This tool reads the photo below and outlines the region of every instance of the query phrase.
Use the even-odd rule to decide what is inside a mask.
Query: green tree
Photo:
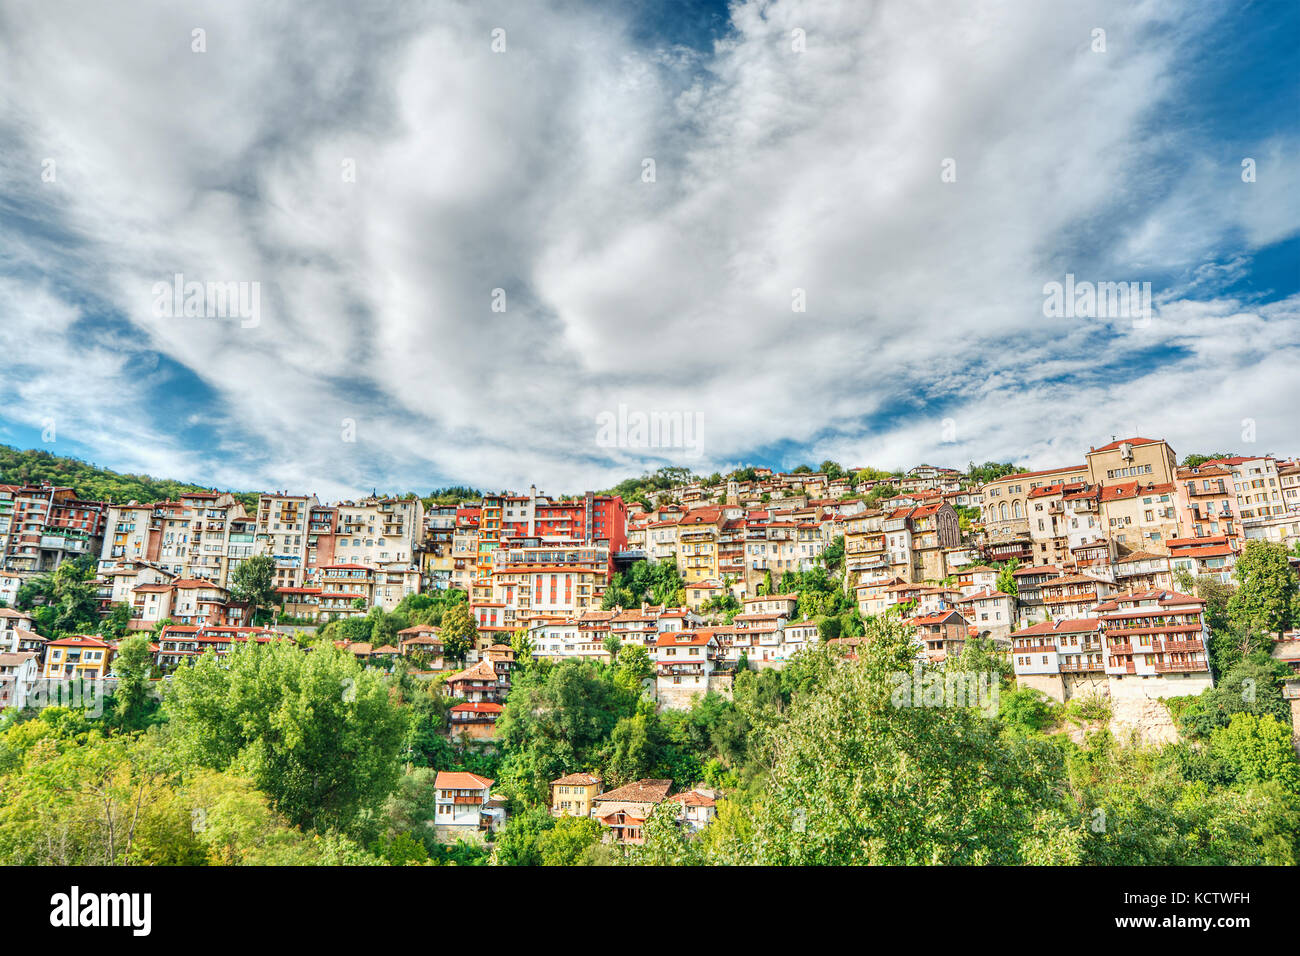
[[[1018,586],[1013,573],[1019,568],[1019,560],[1012,559],[1001,567],[998,573],[996,585],[998,591],[1016,597],[1018,596]]]
[[[445,611],[442,618],[441,631],[444,653],[452,661],[463,662],[471,649],[477,646],[478,640],[477,622],[466,604],[455,604]]]
[[[1247,541],[1243,551],[1237,560],[1234,573],[1240,585],[1229,601],[1229,612],[1234,621],[1245,626],[1280,636],[1292,624],[1297,591],[1296,573],[1291,569],[1285,548],[1281,544],[1260,540]]]
[[[236,600],[250,603],[255,610],[271,604],[275,595],[275,560],[269,555],[262,554],[250,557],[240,562],[231,577],[231,594]]]
[[[1296,758],[1289,723],[1285,724],[1268,714],[1260,715],[1240,712],[1232,716],[1229,726],[1214,729],[1211,736],[1211,752],[1232,767],[1237,780],[1246,784],[1276,781],[1289,791],[1300,792],[1300,764]]]
[[[395,785],[405,722],[382,677],[361,668],[353,655],[324,643],[306,654],[286,641],[260,646],[249,641],[220,660],[210,653],[175,674],[165,706],[179,750],[192,764],[247,774],[293,823],[322,830],[348,828],[363,809],[377,807]]]
[[[1181,467],[1188,468],[1193,468],[1198,467],[1207,461],[1218,460],[1234,457],[1233,453],[1227,452],[1218,452],[1209,454],[1189,454],[1183,459]]]
[[[153,671],[153,656],[148,635],[138,634],[121,641],[112,660],[112,671],[117,680],[114,696],[118,721],[125,727],[138,727],[151,708],[150,681]]]
[[[556,819],[552,828],[541,835],[540,846],[541,863],[545,866],[573,866],[579,864],[589,849],[600,844],[602,835],[601,825],[591,818],[565,815]]]

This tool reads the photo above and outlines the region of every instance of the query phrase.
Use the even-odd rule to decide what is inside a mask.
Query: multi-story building
[[[1114,441],[1101,447],[1090,449],[1086,457],[1088,474],[1087,483],[1107,486],[1137,481],[1142,484],[1168,485],[1174,483],[1177,469],[1177,460],[1173,449],[1163,440],[1136,437]]]
[[[178,624],[165,626],[159,634],[156,664],[162,671],[169,672],[183,664],[189,664],[208,651],[219,657],[228,655],[236,645],[252,641],[259,644],[269,643],[278,639],[287,639],[282,635],[264,628],[247,626],[197,625]]]
[[[101,547],[106,507],[105,503],[78,499],[71,488],[46,485],[22,486],[5,494],[12,495],[12,515],[8,525],[8,548],[3,557],[5,570],[25,573],[53,571],[65,560],[98,554]]]
[[[566,775],[551,782],[551,815],[562,816],[590,817],[594,798],[600,793],[602,779],[595,774],[580,772]]]
[[[268,554],[274,559],[276,571],[275,583],[277,587],[300,587],[304,584],[307,556],[308,526],[311,510],[321,505],[315,495],[297,496],[284,493],[264,494],[259,497],[255,530],[260,552]]]
[[[42,678],[48,680],[97,680],[106,676],[113,653],[113,646],[97,637],[86,635],[73,635],[65,638],[49,642],[46,646],[46,653]]]
[[[1224,535],[1171,539],[1169,543],[1171,573],[1182,572],[1191,576],[1193,580],[1204,575],[1225,584],[1231,582],[1232,569],[1235,565],[1237,550],[1234,540]]]
[[[464,771],[439,771],[435,778],[435,831],[443,841],[452,842],[460,838],[474,838],[483,831],[494,830],[503,819],[490,810],[492,779]]]
[[[1019,683],[1039,690],[1061,702],[1079,694],[1099,694],[1114,697],[1166,697],[1198,694],[1212,686],[1205,643],[1204,601],[1164,589],[1115,594],[1093,606],[1090,615],[1070,620],[1041,622],[1012,634],[1011,660]]]
[[[1179,524],[1173,483],[1132,482],[1124,481],[1102,487],[1100,498],[1102,525],[1118,558],[1136,551],[1168,553],[1168,540],[1179,538]]]
[[[343,501],[334,506],[334,528],[332,544],[333,564],[358,564],[372,567],[397,566],[419,569],[416,553],[424,538],[424,509],[420,498],[383,498],[373,497],[355,501]],[[328,517],[323,508],[312,507],[311,521],[316,527],[324,528]],[[317,550],[330,546],[323,531],[315,534]]]
[[[695,695],[703,696],[708,690],[709,678],[715,670],[719,649],[718,639],[712,628],[659,633],[657,638],[654,658],[656,667],[656,687],[661,705],[672,707],[687,707]]]
[[[1106,646],[1106,671],[1112,695],[1159,697],[1193,695],[1213,686],[1206,647],[1208,632],[1203,613],[1205,601],[1172,591],[1154,590],[1118,594],[1097,605],[1096,610],[1101,619]]]
[[[1033,552],[1029,524],[1028,495],[1036,488],[1059,484],[1074,484],[1088,481],[1088,465],[1082,465],[1011,474],[986,483],[981,489],[983,522],[991,558],[998,561],[1013,558],[1028,562]]]
[[[1177,469],[1175,486],[1175,502],[1182,534],[1189,537],[1224,536],[1239,539],[1238,503],[1232,470],[1225,465],[1207,462],[1199,466]]]

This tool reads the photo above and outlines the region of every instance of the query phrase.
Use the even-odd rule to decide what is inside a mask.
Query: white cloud
[[[49,321],[55,333],[23,344],[50,359],[0,370],[0,395],[59,396],[95,410],[97,433],[84,439],[118,464],[248,487],[298,487],[325,493],[458,482],[567,491],[598,486],[660,462],[595,446],[595,415],[618,406],[702,413],[705,459],[667,458],[704,469],[770,448],[800,446],[799,459],[881,464],[1013,457],[1050,465],[1137,423],[1182,445],[1232,444],[1226,422],[1252,416],[1283,446],[1296,440],[1285,419],[1299,318],[1294,301],[1265,308],[1227,301],[1165,301],[1151,331],[1042,318],[1042,284],[1073,270],[1112,269],[1094,279],[1143,279],[1156,269],[1198,276],[1179,296],[1214,296],[1212,263],[1234,277],[1253,248],[1294,233],[1298,175],[1294,141],[1265,142],[1253,187],[1208,161],[1194,163],[1182,189],[1154,191],[1155,171],[1179,135],[1161,124],[1202,13],[1170,3],[1099,3],[1050,8],[1028,0],[1014,4],[877,3],[755,2],[733,6],[733,31],[712,52],[639,48],[615,12],[565,5],[461,5],[434,16],[413,5],[377,6],[371,15],[233,2],[199,8],[53,3],[4,13],[0,102],[14,135],[0,151],[0,173],[19,184],[16,201],[56,235],[19,227],[0,235],[1,250],[23,266],[3,314],[12,340]],[[151,317],[149,286],[179,271],[189,278],[262,282],[262,324]],[[138,366],[155,350],[195,374],[211,394],[210,408],[175,413],[144,394]],[[67,290],[100,296],[131,325],[109,348],[93,333],[97,307]],[[193,415],[219,429],[215,447],[184,448],[168,427]],[[58,157],[59,183],[39,183],[39,158]],[[207,27],[208,53],[190,53],[190,29]],[[958,446],[942,443],[941,418],[958,421]],[[1108,29],[1108,53],[1088,49],[1096,25]],[[507,52],[491,52],[490,29],[507,29]],[[791,312],[792,288],[806,290],[807,312]],[[957,182],[939,181],[944,159],[956,159]],[[340,441],[343,419],[356,421],[356,444]],[[506,290],[507,312],[490,310],[495,288]],[[641,182],[643,159],[655,159],[656,182]],[[790,49],[794,28],[806,31],[806,53]],[[1237,234],[1247,246],[1220,255]]]

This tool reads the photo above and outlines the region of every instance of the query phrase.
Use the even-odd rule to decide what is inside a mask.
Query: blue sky
[[[1036,466],[1070,463],[1114,435],[1166,436],[1178,451],[1300,452],[1294,413],[1300,350],[1300,4],[937,2],[588,3],[138,4],[124,10],[57,1],[0,8],[0,390],[0,441],[226,488],[289,488],[334,497],[377,488],[422,490],[451,483],[575,492],[670,463],[708,472],[744,462],[783,467],[826,459],[882,467],[1012,459]],[[1152,320],[1044,316],[1043,286],[1071,274],[1087,282],[1151,282]],[[152,286],[178,273],[198,282],[258,284],[258,321],[158,315]],[[692,415],[701,440],[691,447],[649,448],[598,441],[597,421],[619,409]]]

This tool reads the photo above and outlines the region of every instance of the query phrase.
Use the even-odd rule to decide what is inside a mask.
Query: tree
[[[260,554],[245,559],[236,568],[231,578],[231,592],[235,600],[247,602],[257,609],[271,604],[275,594],[275,561],[270,555]]]
[[[463,662],[470,650],[477,646],[478,640],[477,622],[466,604],[455,604],[445,611],[442,618],[441,635],[445,656],[453,661]]]
[[[1014,574],[1019,566],[1019,561],[1011,558],[999,571],[996,584],[998,591],[1016,597],[1018,596],[1018,586]]]
[[[620,720],[611,733],[609,739],[608,756],[604,765],[604,778],[608,787],[618,787],[642,778],[654,776],[661,764],[666,741],[656,714],[643,712]]]
[[[1215,729],[1211,736],[1211,752],[1232,767],[1237,780],[1246,784],[1276,781],[1292,792],[1300,791],[1300,762],[1297,762],[1289,724],[1283,724],[1271,715],[1258,715],[1244,712],[1235,714],[1228,726]]]
[[[141,633],[121,640],[112,661],[112,670],[118,681],[114,693],[117,718],[124,727],[137,727],[148,710],[150,702],[150,680],[153,670],[153,657],[149,638]]]
[[[110,640],[120,639],[128,633],[128,629],[131,618],[131,606],[123,602],[115,602],[110,607],[109,613],[100,623],[98,630],[100,636]]]
[[[964,706],[913,706],[896,698],[899,682],[933,677],[927,665],[919,664],[909,630],[893,622],[872,621],[857,660],[837,658],[830,647],[814,649],[806,677],[815,689],[794,692],[785,716],[771,731],[772,768],[766,788],[728,824],[719,817],[710,827],[706,862],[770,865],[846,864],[1073,863],[1082,857],[1083,826],[1060,798],[1061,757],[1058,749],[1043,738],[1003,738],[998,723]]]
[[[1289,673],[1285,665],[1270,658],[1267,653],[1257,652],[1251,656],[1241,660],[1220,676],[1215,686],[1192,699],[1177,717],[1180,729],[1190,736],[1204,739],[1210,737],[1215,729],[1227,727],[1235,715],[1242,712],[1258,715],[1270,715],[1283,722],[1290,720],[1290,704],[1282,695],[1282,681]]]
[[[1292,623],[1297,592],[1297,578],[1290,566],[1285,548],[1281,544],[1260,540],[1247,541],[1243,551],[1237,560],[1234,574],[1240,584],[1228,603],[1229,614],[1236,623],[1280,636]]]
[[[347,828],[364,809],[376,807],[394,787],[398,769],[397,757],[404,737],[405,717],[391,700],[386,680],[362,668],[353,655],[326,642],[306,654],[285,640],[265,645],[246,642],[221,660],[209,653],[175,674],[165,706],[179,751],[193,764],[223,771],[232,768],[248,775],[293,823],[319,830]]]
[[[602,834],[602,826],[592,818],[563,815],[555,820],[554,826],[543,834],[540,841],[541,863],[545,866],[569,866],[578,865],[590,847],[600,845]]]
[[[1190,454],[1185,457],[1182,462],[1181,467],[1188,468],[1196,468],[1208,461],[1218,460],[1233,457],[1233,453],[1229,452],[1217,452],[1209,454]]]

